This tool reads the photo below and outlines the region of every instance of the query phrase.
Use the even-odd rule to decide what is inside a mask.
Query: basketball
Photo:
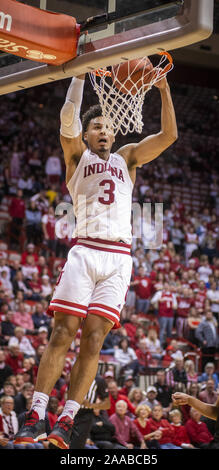
[[[142,86],[142,80],[145,85],[144,89],[147,90],[151,81],[153,74],[153,65],[148,57],[140,59],[134,59],[112,67],[112,71],[111,72],[112,76],[112,80],[116,88],[123,93],[126,94],[131,90],[131,94],[135,95]]]

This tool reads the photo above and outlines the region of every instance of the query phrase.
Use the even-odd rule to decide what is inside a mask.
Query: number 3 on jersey
[[[115,198],[115,193],[114,195],[115,188],[115,184],[112,180],[108,179],[105,179],[101,181],[99,185],[104,187],[104,197],[99,197],[98,200],[101,203],[107,205],[109,205],[113,203]]]

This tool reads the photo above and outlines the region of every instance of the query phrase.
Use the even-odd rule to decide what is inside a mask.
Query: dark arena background
[[[169,449],[168,458],[176,455],[173,445],[183,448],[184,459],[188,460],[186,449],[191,446],[202,453],[213,438],[216,422],[203,416],[194,416],[188,405],[174,407],[171,396],[173,392],[179,391],[192,395],[209,404],[216,404],[219,390],[219,339],[218,332],[219,310],[219,130],[219,1],[214,2],[214,32],[209,38],[198,43],[171,51],[175,67],[168,76],[176,114],[179,136],[177,141],[156,160],[138,169],[132,201],[139,204],[152,203],[152,233],[154,226],[155,203],[163,203],[163,244],[156,250],[147,249],[147,233],[141,238],[134,238],[132,248],[133,270],[130,288],[121,315],[122,327],[109,333],[104,342],[99,361],[98,375],[108,388],[110,408],[99,413],[91,410],[95,401],[103,399],[94,388],[89,390],[87,397],[90,408],[83,408],[83,418],[86,413],[93,418],[82,455],[91,455],[93,449],[110,449],[109,443],[105,447],[102,441],[116,442],[110,418],[115,412],[115,402],[123,398],[128,404],[127,415],[144,435],[144,430],[137,421],[141,411],[135,409],[141,404],[149,406],[148,420],[155,421],[153,407],[161,404],[161,427],[167,426],[169,431],[160,438],[153,438],[154,446],[148,445],[148,454],[159,454],[160,463],[163,458],[158,448]],[[71,237],[66,214],[71,201],[65,182],[65,166],[59,139],[60,113],[70,82],[69,78],[0,96],[0,368],[0,450],[10,444],[13,449],[13,438],[23,421],[25,412],[29,410],[41,356],[49,341],[54,321],[46,312],[55,286],[65,263],[68,252],[75,242]],[[68,352],[62,374],[51,394],[47,411],[47,423],[52,429],[65,403],[71,368],[80,348],[80,329]],[[159,131],[161,110],[159,92],[154,86],[146,96],[143,111],[144,128],[141,138]],[[98,101],[87,76],[81,114]],[[117,135],[113,151],[128,143],[139,141],[139,134]],[[175,309],[161,303],[159,294],[167,291],[176,301]],[[170,333],[160,320],[164,307],[173,320]],[[175,415],[172,410],[180,410],[181,434],[174,432]],[[46,442],[34,446],[42,459],[50,445]],[[8,56],[3,51],[0,55],[0,72],[7,62]],[[133,443],[125,451],[141,453],[139,444]],[[10,421],[6,432],[4,416]],[[24,462],[26,448],[21,454]],[[97,426],[102,429],[102,440]]]

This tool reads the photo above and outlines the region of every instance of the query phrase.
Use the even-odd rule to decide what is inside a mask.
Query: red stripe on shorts
[[[102,304],[96,303],[91,303],[90,305],[89,303],[88,309],[89,309],[91,308],[89,307],[102,308],[119,316],[119,310],[117,310],[108,306]]]
[[[132,245],[121,242],[117,242],[108,240],[106,240],[95,238],[85,237],[87,238],[79,237],[78,236],[77,241],[80,240],[84,242],[84,241],[88,241],[109,245],[125,247],[126,248],[131,249],[131,246]]]
[[[111,316],[110,313],[108,314],[97,309],[91,309],[93,310],[89,310],[88,314],[95,314],[99,316],[101,316],[105,318],[107,318],[114,322],[115,323],[117,327],[121,327],[121,326],[118,319],[116,318]]]
[[[118,253],[125,254],[130,256],[130,252],[127,251],[127,252],[120,250],[115,250],[107,248],[99,247],[92,245],[87,244],[82,242],[77,242],[77,245],[79,245],[87,247],[91,249],[103,251],[107,252]]]
[[[51,305],[53,303],[57,303],[62,305],[71,307],[80,308],[81,310],[85,310],[87,312],[88,307],[81,304],[79,304],[67,301],[60,299],[54,299],[50,301]]]
[[[86,318],[87,315],[81,312],[76,311],[72,310],[69,310],[68,308],[60,306],[54,306],[50,305],[47,310],[47,313],[50,315],[55,312],[60,312],[65,314],[69,314],[74,316],[83,317],[81,318]]]

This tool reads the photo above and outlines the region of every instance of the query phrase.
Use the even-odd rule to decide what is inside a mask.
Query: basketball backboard
[[[127,59],[131,59],[155,54],[163,50],[170,51],[206,39],[213,31],[213,10],[214,0],[180,0],[176,1],[164,0],[107,0],[59,0],[24,0],[23,3],[45,10],[65,14],[76,18],[77,23],[81,25],[81,32],[77,49],[77,57],[59,66],[48,65],[24,59],[8,53],[7,48],[0,54],[0,95],[72,76],[91,71],[101,67],[112,65],[122,62]],[[0,31],[8,26],[7,11],[0,12]]]

